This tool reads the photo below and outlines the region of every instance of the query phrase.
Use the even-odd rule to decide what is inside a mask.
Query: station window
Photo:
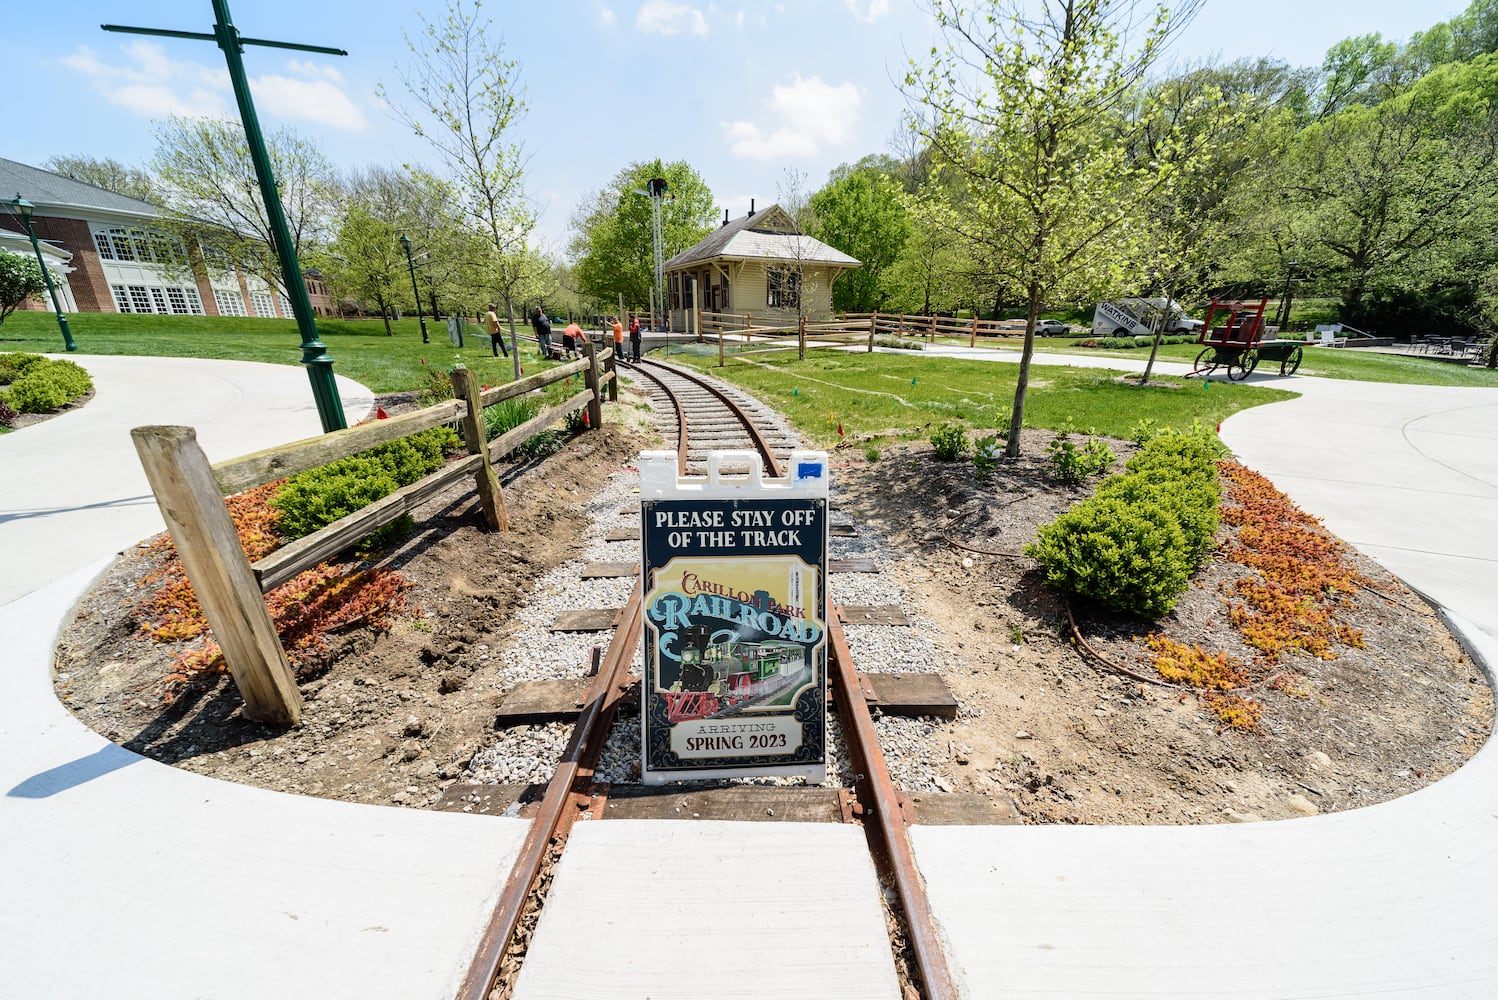
[[[800,274],[787,268],[773,268],[768,271],[767,290],[767,306],[774,308],[798,308],[800,303]]]
[[[246,316],[247,314],[243,296],[237,292],[214,288],[213,295],[218,313],[222,316]]]

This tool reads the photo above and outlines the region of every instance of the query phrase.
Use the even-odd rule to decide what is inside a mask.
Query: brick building
[[[157,206],[42,169],[0,157],[0,203],[19,195],[36,206],[32,221],[38,239],[44,242],[44,258],[53,272],[64,307],[71,311],[275,317],[292,317],[290,302],[261,278],[226,265],[217,268],[177,238],[154,227],[162,212]],[[31,248],[24,236],[25,224],[5,206],[0,206],[1,251]],[[333,304],[320,277],[308,280],[309,297],[317,315],[332,315]],[[32,299],[21,308],[51,309],[50,302]]]

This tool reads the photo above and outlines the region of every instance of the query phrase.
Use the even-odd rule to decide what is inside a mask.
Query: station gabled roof
[[[851,269],[862,266],[860,261],[814,238],[798,234],[788,215],[776,204],[765,209],[748,214],[719,227],[697,244],[675,255],[664,263],[665,271],[679,270],[700,262],[716,259],[749,260],[791,260]]]
[[[50,171],[0,157],[0,200],[7,201],[18,194],[51,214],[58,209],[92,210],[119,215],[131,215],[143,218],[155,218],[161,215],[160,208],[148,202],[117,193]]]

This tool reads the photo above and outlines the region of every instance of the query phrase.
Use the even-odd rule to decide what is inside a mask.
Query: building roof
[[[860,261],[814,238],[796,233],[789,217],[777,204],[749,214],[719,227],[697,244],[675,255],[665,262],[664,270],[677,270],[702,261],[721,258],[741,259],[798,260],[805,263],[825,264],[837,267],[854,268],[861,266]]]
[[[18,194],[41,208],[52,209],[64,208],[92,210],[151,218],[160,216],[160,209],[150,203],[102,189],[92,184],[0,157],[0,201],[8,201]]]

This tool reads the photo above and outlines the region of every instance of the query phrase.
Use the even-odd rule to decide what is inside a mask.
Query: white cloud
[[[675,35],[685,31],[697,35],[708,35],[709,25],[703,12],[689,4],[667,0],[646,0],[638,12],[635,24],[641,32]]]
[[[857,20],[866,23],[872,23],[889,13],[890,7],[888,0],[845,0],[846,6]]]
[[[227,69],[168,59],[160,44],[138,41],[123,47],[130,63],[120,66],[111,66],[101,61],[93,50],[84,46],[62,60],[65,65],[89,79],[109,103],[146,116],[158,117],[170,114],[188,117],[214,117],[228,115],[233,107]]]
[[[776,84],[767,105],[776,122],[765,127],[744,119],[723,123],[724,136],[735,156],[758,160],[785,159],[814,155],[822,149],[844,144],[852,138],[862,102],[862,89],[850,82],[831,86],[815,76],[806,79],[795,73],[790,84]]]
[[[597,19],[598,26],[604,28],[613,28],[618,22],[618,18],[616,13],[608,6],[600,6]]]
[[[741,7],[737,12],[735,18],[735,27],[740,30],[744,28],[746,17],[745,12]]]
[[[229,117],[235,115],[235,104],[226,68],[170,58],[158,43],[139,41],[123,47],[124,61],[119,64],[107,64],[90,48],[82,47],[61,62],[86,78],[109,103],[146,117]],[[269,116],[309,122],[360,132],[369,126],[365,115],[344,91],[344,79],[336,68],[307,61],[291,59],[285,66],[290,75],[268,74],[250,80],[258,108]]]

